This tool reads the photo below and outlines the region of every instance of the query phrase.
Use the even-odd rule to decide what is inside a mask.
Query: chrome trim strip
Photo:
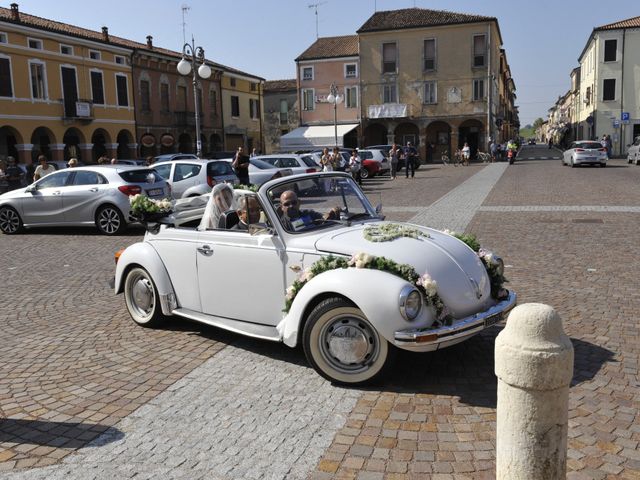
[[[418,328],[399,330],[394,333],[394,342],[399,346],[418,345],[423,346],[437,344],[463,337],[472,335],[488,327],[501,320],[503,316],[515,306],[517,302],[517,296],[515,292],[510,291],[507,298],[501,301],[487,310],[456,321],[453,325],[440,327],[435,329],[423,328]],[[437,335],[437,339],[430,341],[420,341],[420,338],[435,335]]]

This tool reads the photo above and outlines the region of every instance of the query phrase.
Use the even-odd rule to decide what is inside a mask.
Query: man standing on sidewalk
[[[415,174],[415,164],[417,152],[410,142],[407,142],[407,145],[404,150],[405,165],[406,171],[405,169],[406,178],[409,178],[409,170],[411,170],[411,178],[414,178]]]

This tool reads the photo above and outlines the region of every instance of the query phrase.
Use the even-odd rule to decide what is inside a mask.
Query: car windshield
[[[353,221],[377,218],[376,212],[352,178],[344,175],[310,175],[302,179],[294,180],[284,183],[280,183],[267,191],[269,197],[284,229],[290,233],[304,233],[337,225],[349,224]]]

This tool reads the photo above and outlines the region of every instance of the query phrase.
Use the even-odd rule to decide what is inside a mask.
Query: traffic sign
[[[621,115],[621,120],[624,121],[628,121],[630,120],[630,116],[629,112],[622,112]]]
[[[614,119],[613,122],[613,128],[619,128],[620,126],[620,120],[618,119]]]

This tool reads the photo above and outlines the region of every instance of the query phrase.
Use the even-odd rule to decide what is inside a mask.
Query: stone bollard
[[[497,480],[557,480],[566,478],[569,385],[573,375],[573,347],[568,336],[563,331],[561,319],[554,309],[548,305],[531,303],[518,306],[510,313],[505,329],[498,335],[495,345],[495,372],[498,378],[497,402],[496,475]]]

